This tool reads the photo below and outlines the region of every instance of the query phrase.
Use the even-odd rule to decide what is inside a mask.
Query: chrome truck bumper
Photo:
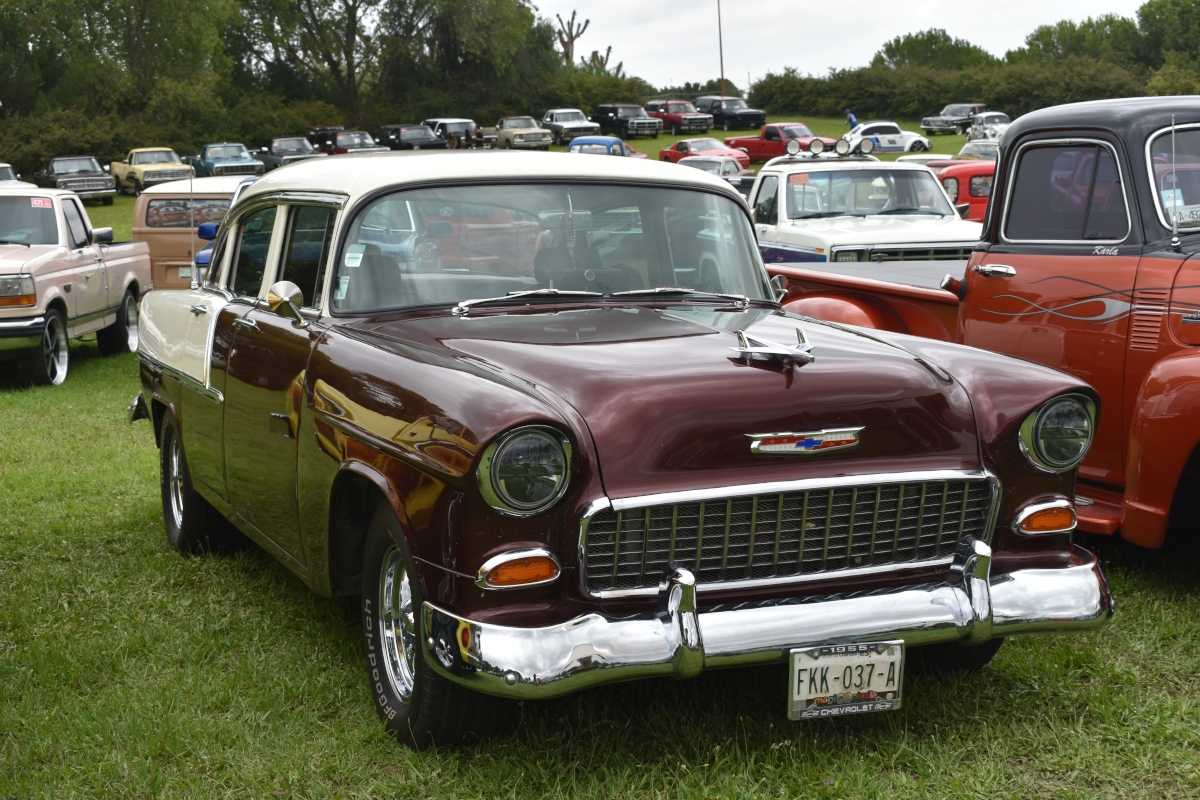
[[[1021,570],[990,578],[991,550],[976,539],[955,561],[955,575],[945,583],[912,586],[854,596],[775,601],[769,604],[720,606],[711,611],[697,611],[695,578],[689,570],[678,566],[660,585],[658,613],[616,620],[594,612],[548,628],[520,628],[473,622],[425,602],[422,608],[423,652],[428,663],[442,675],[474,690],[507,697],[534,699],[562,695],[594,685],[651,676],[696,677],[703,669],[783,662],[791,649],[819,644],[902,640],[911,645],[956,641],[975,645],[996,637],[1030,633],[1084,631],[1100,628],[1110,621],[1114,608],[1109,586],[1093,554],[1079,547],[1075,551],[1081,563],[1063,568]]]

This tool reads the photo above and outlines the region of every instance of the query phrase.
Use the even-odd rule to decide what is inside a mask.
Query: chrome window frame
[[[1147,138],[1145,148],[1145,159],[1148,179],[1157,216],[1161,225],[1168,231],[1172,230],[1171,222],[1166,216],[1161,204],[1161,200],[1156,183],[1151,153],[1151,148],[1154,141],[1160,137],[1172,131],[1172,126],[1168,126],[1150,134]],[[1200,123],[1187,123],[1173,126],[1174,131],[1200,129]],[[1179,233],[1186,233],[1200,230],[1200,223],[1185,228],[1181,226],[1176,229]]]
[[[603,590],[593,593],[587,589],[587,532],[591,518],[607,509],[616,512],[653,506],[701,502],[720,499],[880,484],[950,481],[986,481],[991,485],[993,494],[985,525],[983,542],[990,544],[994,536],[1003,494],[1003,486],[998,476],[989,470],[960,470],[948,469],[902,473],[872,474],[743,485],[640,496],[613,500],[603,496],[593,501],[586,507],[581,519],[577,547],[577,569],[581,590],[585,596],[603,599],[657,595],[661,589],[654,587]],[[793,576],[696,583],[696,592],[727,592],[764,587],[785,587],[801,584],[948,566],[955,562],[955,556]]]
[[[1014,166],[1009,172],[1009,178],[1006,182],[1005,196],[998,233],[1000,241],[1007,244],[1085,245],[1089,246],[1122,244],[1128,241],[1133,232],[1132,219],[1126,181],[1118,152],[1113,144],[1102,139],[1070,137],[1059,139],[1040,139],[1024,142],[1016,149],[1012,162]],[[1032,147],[1057,146],[1068,146],[1070,145],[1094,145],[1107,148],[1114,159],[1125,209],[1127,226],[1126,233],[1120,239],[1053,239],[1049,240],[1029,239],[1012,239],[1006,234],[1015,182],[1014,178],[1020,165],[1022,156],[1025,150]]]

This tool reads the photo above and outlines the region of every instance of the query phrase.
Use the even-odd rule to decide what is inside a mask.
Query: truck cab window
[[[1115,160],[1109,147],[1098,144],[1063,144],[1028,147],[1019,156],[1004,229],[1005,238],[1015,241],[1108,241],[1124,239],[1129,229],[1123,189]]]
[[[755,219],[757,223],[773,225],[777,223],[777,206],[778,180],[777,176],[772,175],[763,178],[756,197],[755,210]]]

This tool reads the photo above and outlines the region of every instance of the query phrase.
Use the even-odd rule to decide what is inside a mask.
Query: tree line
[[[1147,0],[1131,19],[1112,14],[1077,22],[1067,20],[1037,28],[1026,37],[1025,45],[997,58],[972,42],[954,38],[940,28],[899,36],[884,44],[867,67],[834,71],[822,76],[804,75],[791,68],[767,75],[750,87],[749,102],[778,114],[838,115],[848,106],[861,118],[878,117],[913,119],[933,114],[948,102],[984,102],[1015,117],[1038,108],[1064,103],[1126,96],[1200,94],[1200,0]]]
[[[167,145],[184,154],[209,141],[232,140],[256,145],[275,135],[301,133],[310,125],[341,124],[373,130],[379,125],[443,115],[466,116],[487,125],[507,113],[536,113],[557,105],[590,109],[599,102],[716,91],[716,80],[657,88],[611,62],[611,49],[575,52],[588,21],[540,18],[528,0],[4,0],[0,5],[0,158],[29,173],[55,154],[88,153],[107,161],[136,146]],[[1105,97],[1200,92],[1200,0],[1148,0],[1132,19],[1110,16],[1040,27],[1028,36],[1025,46],[999,57],[937,29],[905,35],[886,42],[867,66],[814,76],[786,68],[747,87],[750,103],[776,114],[838,115],[848,105],[861,116],[920,117],[956,100],[982,101],[1014,114],[1057,103]]]

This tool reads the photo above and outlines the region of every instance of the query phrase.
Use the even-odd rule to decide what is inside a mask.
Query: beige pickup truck
[[[69,341],[95,332],[101,353],[107,355],[136,351],[138,335],[139,297],[152,288],[148,245],[136,242],[114,244],[112,228],[93,228],[82,202],[75,193],[63,190],[12,188],[0,193],[0,365],[23,370],[27,379],[36,384],[58,385],[67,378],[70,354]]]
[[[137,197],[146,188],[150,186],[191,177],[193,172],[191,167],[183,164],[179,156],[171,148],[136,148],[129,152],[125,161],[111,162],[110,167],[110,174],[115,178],[118,193],[130,193]]]

